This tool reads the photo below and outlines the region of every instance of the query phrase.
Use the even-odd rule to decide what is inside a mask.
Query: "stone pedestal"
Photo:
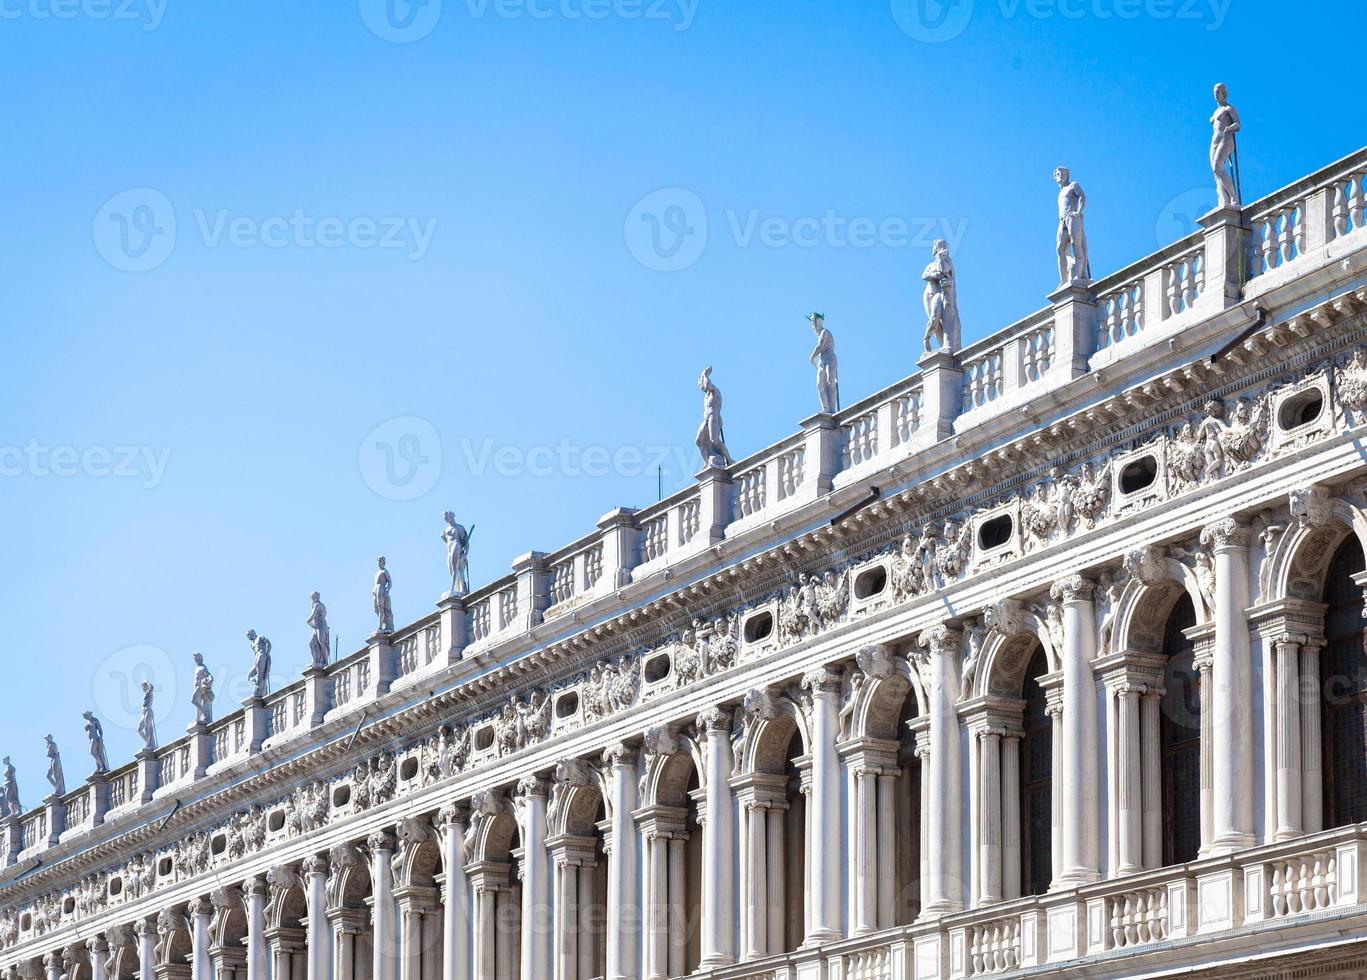
[[[821,413],[803,420],[801,424],[803,432],[805,453],[803,481],[796,495],[803,502],[815,499],[831,491],[835,474],[839,471],[841,460],[841,429],[835,416],[831,414]]]
[[[700,493],[699,527],[693,543],[699,542],[708,547],[723,540],[726,526],[731,522],[733,493],[733,484],[725,467],[710,464],[697,474]]]
[[[303,671],[305,700],[304,713],[305,723],[310,727],[316,727],[322,724],[324,718],[331,705],[331,682],[325,667],[319,666],[311,666]]]
[[[1075,282],[1059,288],[1048,297],[1054,309],[1054,335],[1055,351],[1050,373],[1070,379],[1088,373],[1090,356],[1096,351],[1098,323],[1097,301],[1090,282]]]
[[[366,691],[360,693],[363,699],[371,699],[388,693],[396,676],[396,655],[390,641],[391,634],[387,631],[378,631],[367,638],[369,661],[369,685]]]
[[[47,815],[47,836],[43,842],[47,846],[55,845],[66,828],[66,806],[60,797],[51,796],[43,800]]]
[[[154,751],[145,749],[137,753],[136,757],[138,776],[138,785],[140,789],[140,799],[142,803],[150,802],[155,792],[160,787],[160,764]]]
[[[189,772],[192,779],[199,779],[205,775],[210,764],[214,761],[212,755],[212,738],[208,725],[193,723],[187,727],[190,752]]]
[[[253,697],[242,702],[245,720],[245,741],[247,752],[253,754],[260,752],[265,740],[269,735],[269,713],[263,698]]]
[[[1198,219],[1198,223],[1205,232],[1204,283],[1202,302],[1216,304],[1216,309],[1225,309],[1241,303],[1243,289],[1248,277],[1248,250],[1251,231],[1241,208],[1231,206],[1218,209]]]
[[[517,604],[518,617],[514,629],[521,630],[531,629],[543,621],[545,610],[550,606],[549,583],[549,567],[545,553],[535,551],[524,554],[515,560],[512,567],[516,578]]]
[[[922,400],[922,422],[914,438],[917,442],[932,445],[952,435],[954,421],[961,412],[963,401],[963,373],[955,354],[942,350],[924,354],[919,361],[923,385]]]
[[[16,814],[4,819],[5,843],[3,858],[4,866],[11,866],[17,863],[21,842],[21,832],[20,819]]]
[[[88,777],[87,783],[90,800],[90,827],[96,827],[102,824],[109,809],[109,803],[110,797],[107,772],[97,772]]]
[[[441,642],[444,654],[434,658],[433,669],[439,669],[459,662],[469,641],[469,623],[464,597],[448,593],[438,601]]]
[[[600,518],[597,525],[602,535],[602,580],[612,589],[621,588],[631,583],[631,571],[641,561],[641,532],[634,508],[617,508]]]

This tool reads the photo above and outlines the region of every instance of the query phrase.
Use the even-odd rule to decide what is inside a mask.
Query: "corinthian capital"
[[[701,736],[705,738],[711,735],[729,735],[732,725],[732,717],[731,712],[716,705],[703,709],[697,717],[696,723]]]
[[[841,689],[841,675],[830,667],[824,666],[806,672],[801,679],[801,688],[812,696],[839,694]]]
[[[1063,603],[1093,601],[1095,593],[1095,581],[1083,575],[1073,575],[1056,582],[1051,588],[1051,597],[1054,601]]]
[[[548,794],[547,782],[543,778],[533,775],[523,776],[517,785],[517,795],[520,800],[530,798],[545,798]]]
[[[918,638],[918,645],[931,656],[952,655],[958,655],[962,646],[962,632],[945,624],[939,624],[922,631]]]
[[[1235,547],[1247,547],[1250,539],[1250,528],[1233,517],[1226,517],[1210,524],[1201,531],[1200,539],[1202,546],[1216,550]]]

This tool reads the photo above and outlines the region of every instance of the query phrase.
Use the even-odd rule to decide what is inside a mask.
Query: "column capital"
[[[1064,603],[1087,602],[1094,601],[1096,584],[1092,578],[1078,573],[1064,578],[1054,583],[1050,591],[1051,598],[1055,601]]]
[[[392,852],[396,845],[394,834],[387,830],[377,830],[366,837],[366,845],[372,853],[385,851]]]
[[[828,666],[823,666],[807,671],[801,678],[800,686],[812,697],[832,696],[840,694],[842,684],[842,677],[839,672]]]
[[[314,854],[304,859],[301,863],[301,868],[305,876],[324,875],[328,873],[330,866],[329,860],[323,855]]]
[[[211,916],[213,912],[213,905],[210,898],[202,897],[197,897],[190,900],[187,904],[187,912],[190,917],[194,918]]]
[[[622,769],[635,766],[639,759],[640,752],[637,746],[628,744],[623,741],[607,747],[602,754],[602,759],[604,763],[613,769]]]
[[[517,784],[515,795],[520,800],[535,798],[545,799],[548,794],[548,782],[543,778],[536,775],[528,775],[521,778]]]
[[[1202,546],[1217,551],[1238,548],[1248,548],[1251,535],[1250,527],[1231,515],[1208,524],[1200,533],[1200,542]]]
[[[927,652],[931,656],[958,655],[961,651],[963,635],[961,630],[948,624],[939,624],[927,628],[920,633],[917,640],[918,646]]]
[[[466,827],[469,823],[472,809],[467,801],[454,801],[443,806],[434,817],[433,824],[436,830],[443,833],[452,827]]]
[[[729,737],[733,722],[732,712],[728,709],[714,705],[704,709],[697,717],[696,722],[701,737],[706,738],[712,735],[723,735]]]
[[[268,893],[268,888],[265,881],[261,876],[257,875],[244,880],[239,886],[244,898],[254,895],[264,895]]]

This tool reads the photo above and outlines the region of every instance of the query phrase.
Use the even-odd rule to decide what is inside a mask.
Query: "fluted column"
[[[745,920],[746,928],[744,959],[748,962],[766,955],[768,943],[767,900],[768,894],[767,807],[754,799],[744,802],[745,828],[746,872],[741,880],[745,896]]]
[[[610,857],[608,864],[605,973],[608,980],[634,980],[638,975],[639,956],[637,938],[641,917],[638,883],[638,845],[633,813],[637,807],[637,793],[639,752],[633,747],[618,744],[604,753],[604,760],[608,768],[610,804]]]
[[[785,826],[786,808],[771,805],[765,815],[768,842],[767,895],[768,929],[767,948],[770,953],[784,952],[784,920],[786,908],[786,885],[787,845],[785,839]]]
[[[829,942],[843,937],[840,906],[843,874],[842,858],[840,765],[836,747],[841,681],[840,675],[826,667],[807,673],[802,683],[811,700],[811,794],[808,801],[811,831],[806,847],[811,886],[811,926],[807,939],[808,944]]]
[[[1051,889],[1060,887],[1063,870],[1064,838],[1064,820],[1063,813],[1066,799],[1063,785],[1064,755],[1062,714],[1063,710],[1061,692],[1055,689],[1047,699],[1046,713],[1050,719],[1051,731],[1051,774],[1058,774],[1051,784]]]
[[[522,779],[518,785],[516,804],[523,846],[522,869],[521,980],[546,980],[551,970],[551,962],[548,921],[551,905],[549,870],[546,848],[546,816],[547,786],[544,780],[531,776]]]
[[[443,879],[441,883],[443,949],[442,980],[469,980],[469,936],[471,931],[468,881],[463,862],[463,842],[469,818],[468,806],[453,804],[445,807],[440,811],[435,823],[443,870]]]
[[[999,731],[989,729],[977,733],[980,757],[979,764],[980,797],[982,805],[979,860],[981,889],[979,902],[984,905],[998,902],[1002,899],[1001,813],[1002,805],[1000,779],[1000,751],[1001,735]]]
[[[734,762],[731,740],[731,714],[716,706],[704,710],[697,718],[698,735],[705,747],[705,811],[703,818],[702,951],[701,969],[711,969],[735,963],[735,870],[736,848],[732,793],[729,781]]]
[[[877,774],[871,767],[861,766],[854,772],[855,782],[856,808],[854,833],[858,843],[858,858],[851,873],[856,893],[855,905],[856,913],[855,932],[862,935],[876,931],[878,927],[877,903],[880,872],[878,865],[877,813],[876,798]]]
[[[669,938],[675,930],[670,929],[671,910],[668,904],[668,890],[670,883],[666,855],[667,836],[660,830],[652,827],[646,831],[647,851],[646,887],[648,894],[645,929],[646,949],[646,967],[649,980],[663,980],[670,975],[669,952]]]
[[[392,876],[392,859],[395,847],[394,837],[388,832],[375,832],[366,840],[370,855],[371,897],[371,916],[373,952],[372,980],[397,980],[398,934]]]
[[[473,934],[473,955],[475,980],[494,980],[496,974],[497,928],[497,891],[491,884],[483,881],[476,881],[473,887],[475,911]]]
[[[1141,734],[1143,781],[1142,785],[1143,829],[1142,864],[1145,869],[1154,869],[1162,866],[1162,814],[1160,709],[1163,692],[1161,688],[1151,687],[1144,691],[1141,704]]]
[[[1302,818],[1301,723],[1300,715],[1299,658],[1300,643],[1294,637],[1283,637],[1275,641],[1276,700],[1275,705],[1276,752],[1275,760],[1277,796],[1275,840],[1283,841],[1300,835],[1303,829]]]
[[[1075,885],[1100,879],[1100,796],[1098,756],[1104,750],[1100,743],[1096,707],[1096,686],[1092,666],[1096,651],[1096,620],[1093,582],[1084,576],[1072,576],[1055,584],[1050,596],[1062,605],[1063,645],[1061,656],[1063,679],[1063,789],[1068,802],[1063,811],[1063,884]]]
[[[562,858],[556,861],[556,902],[559,921],[554,937],[556,967],[555,980],[578,980],[578,954],[576,940],[579,936],[578,923],[578,866],[572,862]]]
[[[1002,894],[1005,899],[1019,898],[1021,891],[1020,875],[1021,869],[1020,799],[1019,761],[1021,737],[1015,733],[1009,733],[1002,739],[1001,754],[1002,843],[1001,849],[1002,873]]]
[[[898,775],[895,771],[880,771],[877,777],[877,846],[883,870],[877,876],[877,922],[880,929],[891,928],[895,923],[896,886],[898,881],[896,871],[899,865],[897,838],[898,831],[896,816],[897,809]]]
[[[1118,748],[1116,759],[1119,769],[1115,783],[1118,798],[1117,807],[1119,822],[1117,839],[1118,847],[1118,870],[1120,874],[1131,874],[1142,870],[1143,852],[1142,794],[1143,790],[1140,749],[1139,691],[1128,684],[1123,684],[1115,692],[1118,703]]]
[[[922,631],[918,641],[922,653],[916,661],[929,674],[930,736],[929,782],[931,786],[927,841],[922,843],[929,853],[928,898],[923,915],[938,915],[960,910],[964,907],[964,875],[961,840],[962,816],[962,794],[960,732],[956,706],[959,699],[961,635],[958,630],[941,625]]]
[[[269,980],[265,933],[266,929],[265,920],[266,884],[260,877],[253,877],[242,883],[243,908],[246,921],[246,970],[247,980]]]
[[[1212,746],[1211,763],[1212,831],[1209,853],[1221,854],[1253,844],[1253,786],[1242,764],[1252,743],[1251,705],[1251,647],[1246,612],[1249,606],[1248,529],[1231,517],[1206,526],[1201,535],[1201,545],[1212,550],[1215,576],[1214,645],[1212,653]]]
[[[198,898],[191,901],[188,906],[191,934],[191,954],[192,980],[212,980],[213,974],[209,953],[209,926],[213,910],[209,899]]]
[[[668,896],[670,921],[675,925],[669,931],[668,976],[684,976],[688,937],[686,914],[686,885],[687,838],[680,834],[670,839],[667,843],[669,862],[669,873]]]
[[[1302,789],[1301,793],[1302,825],[1305,833],[1314,833],[1323,829],[1323,794],[1320,659],[1320,648],[1316,643],[1302,643],[1299,652],[1299,706]]]

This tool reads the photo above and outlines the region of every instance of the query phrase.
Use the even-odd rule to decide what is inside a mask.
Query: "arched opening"
[[[265,937],[274,980],[304,980],[307,970],[306,932],[302,925],[308,914],[303,890],[296,872],[289,868],[281,868],[268,874],[268,895]],[[350,954],[369,964],[371,960],[371,938],[369,916],[365,902],[370,893],[370,879],[359,854],[354,854],[355,873],[348,874],[343,888],[345,908],[338,916],[355,927]]]
[[[333,938],[332,956],[336,975],[342,977],[350,975],[357,980],[364,980],[372,970],[373,949],[368,900],[372,892],[368,864],[355,846],[335,845],[329,853],[329,868],[326,915]],[[303,893],[296,875],[287,868],[268,873],[267,937],[275,924],[301,921],[308,914]],[[289,980],[289,973],[273,975],[274,979]]]
[[[504,800],[477,801],[476,810],[482,805],[489,808],[478,819],[484,824],[476,829],[476,861],[466,869],[474,897],[473,959],[475,976],[483,980],[516,980],[520,975],[520,945],[522,917],[520,879],[516,872],[514,855],[521,853],[522,842],[517,822]]]
[[[1325,617],[1325,644],[1321,656],[1323,774],[1323,812],[1326,829],[1367,820],[1367,656],[1364,652],[1364,589],[1353,580],[1364,571],[1364,554],[1359,540],[1352,534],[1336,550],[1329,566],[1324,589]]]
[[[1196,613],[1190,596],[1184,593],[1170,613],[1166,624],[1163,645],[1165,660],[1163,682],[1164,691],[1160,729],[1160,756],[1162,769],[1163,865],[1186,863],[1197,858],[1201,847],[1201,677],[1194,663],[1194,645],[1186,632],[1196,625]]]
[[[1047,709],[1047,695],[1039,680],[1048,672],[1048,663],[1043,648],[1037,647],[1027,666],[1022,686],[1023,707],[1022,722],[1023,733],[1019,747],[1021,845],[1020,862],[1020,885],[1022,895],[1041,895],[1048,891],[1053,879],[1053,798],[1052,775],[1054,748],[1052,721]]]
[[[895,831],[891,836],[895,854],[888,863],[895,869],[892,920],[888,925],[909,925],[919,916],[922,905],[922,842],[924,838],[922,796],[922,767],[916,748],[915,722],[918,716],[916,696],[908,690],[898,722],[898,773],[895,791]]]
[[[645,960],[647,976],[685,976],[697,971],[701,958],[702,829],[698,810],[702,795],[698,771],[691,754],[680,745],[677,751],[660,756],[652,763],[653,799],[638,815],[644,840]]]
[[[399,956],[403,974],[415,980],[440,980],[443,944],[440,893],[436,880],[441,860],[437,842],[430,830],[430,821],[414,818],[400,824],[398,847],[393,863],[394,874],[393,889],[399,915]]]
[[[213,912],[210,924],[210,945],[208,951],[215,980],[246,980],[247,957],[246,953],[247,923],[241,892],[235,888],[218,891],[212,895]]]
[[[604,833],[609,826],[605,804],[597,787],[591,784],[577,784],[561,776],[553,792],[552,807],[557,813],[553,823],[553,835],[547,842],[555,871],[556,930],[555,943],[557,964],[556,975],[561,980],[591,980],[605,975],[606,951],[607,899],[609,859],[604,843]]]

